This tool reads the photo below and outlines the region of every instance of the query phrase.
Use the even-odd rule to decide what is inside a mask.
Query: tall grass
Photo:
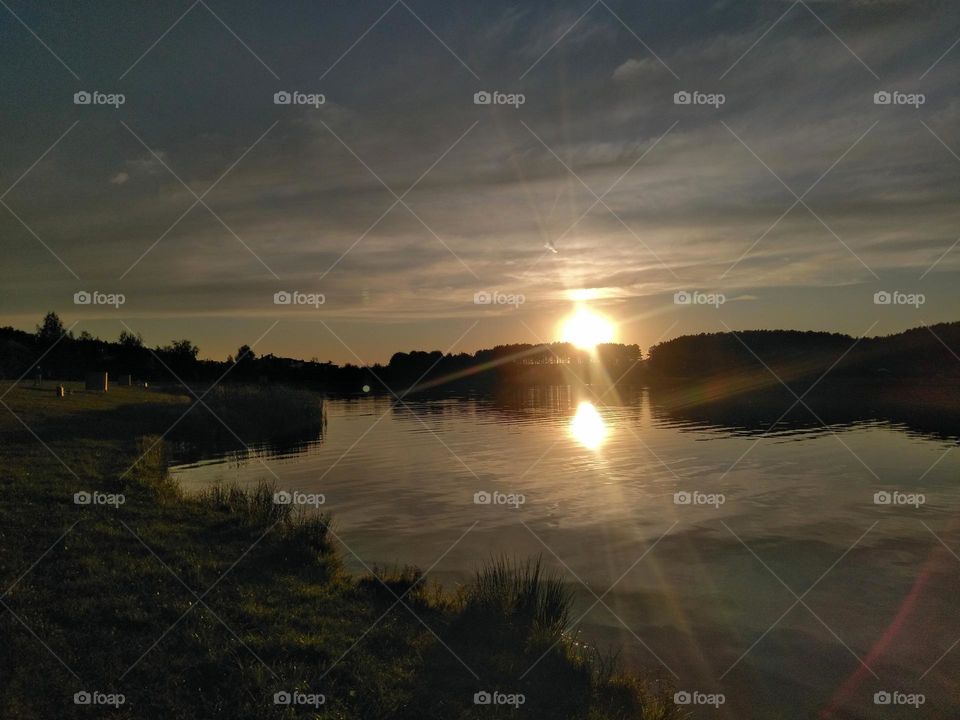
[[[458,602],[442,605],[432,604],[417,613],[431,622],[442,642],[425,656],[421,679],[410,705],[422,709],[422,717],[482,717],[467,710],[459,713],[452,709],[476,691],[476,683],[463,670],[463,663],[483,679],[483,685],[521,693],[527,698],[521,712],[528,717],[591,720],[673,720],[682,716],[678,707],[671,702],[671,687],[653,676],[622,674],[617,657],[580,643],[568,631],[574,598],[560,574],[546,569],[540,558],[520,560],[502,556],[493,558],[477,571],[472,581],[458,593]],[[423,580],[421,574],[408,570],[395,579],[398,592],[405,582],[415,595]],[[505,708],[500,711],[483,708],[483,717],[518,717],[517,711]],[[446,689],[441,695],[434,690],[438,686]]]
[[[494,559],[476,573],[475,578],[466,595],[464,612],[476,621],[505,625],[513,632],[519,632],[521,637],[541,642],[552,642],[558,639],[568,624],[573,595],[565,588],[561,577],[544,569],[540,558],[519,561],[502,556]]]
[[[297,506],[275,502],[276,485],[262,480],[253,488],[247,489],[235,484],[228,485],[217,483],[195,495],[193,499],[198,504],[255,528],[274,531],[281,541],[280,552],[292,560],[307,560],[329,555],[333,549],[328,538],[331,519],[329,515]]]
[[[233,484],[216,483],[198,493],[196,497],[197,502],[219,512],[238,518],[251,525],[269,525],[287,518],[292,512],[292,506],[287,504],[278,504],[274,502],[274,490],[273,486],[261,480],[256,487],[249,489]]]

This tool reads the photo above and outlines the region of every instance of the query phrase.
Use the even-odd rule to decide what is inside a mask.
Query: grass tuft
[[[559,639],[568,623],[573,596],[565,587],[561,577],[544,569],[541,559],[515,560],[502,556],[492,560],[478,572],[465,597],[464,613],[477,623],[490,623],[504,630],[538,642],[552,643]]]
[[[278,533],[284,546],[289,550],[299,554],[315,557],[329,555],[333,551],[329,536],[329,531],[331,523],[331,516],[302,508],[297,509],[285,515],[278,526]]]
[[[236,484],[217,483],[201,491],[194,496],[196,502],[213,510],[239,518],[249,525],[270,525],[286,519],[294,511],[290,504],[279,504],[274,502],[275,485],[261,481],[252,489],[243,488]]]

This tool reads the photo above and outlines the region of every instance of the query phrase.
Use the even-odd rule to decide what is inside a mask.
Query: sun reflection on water
[[[569,430],[573,438],[582,445],[591,450],[597,450],[604,442],[608,434],[608,430],[605,423],[593,403],[586,401],[581,401],[574,416],[571,421]]]

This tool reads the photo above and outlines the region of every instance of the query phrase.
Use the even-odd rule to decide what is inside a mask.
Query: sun
[[[563,321],[560,331],[560,341],[570,343],[581,349],[592,350],[599,344],[612,342],[615,334],[613,323],[604,316],[581,307]]]

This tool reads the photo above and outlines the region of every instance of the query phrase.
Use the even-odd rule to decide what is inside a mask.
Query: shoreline
[[[12,391],[5,402],[44,438],[48,451],[10,417],[0,425],[8,455],[5,473],[6,494],[24,500],[4,507],[4,575],[13,580],[49,546],[53,548],[5,600],[11,608],[37,625],[64,663],[80,676],[49,669],[58,662],[29,633],[8,621],[0,632],[16,663],[0,661],[4,718],[82,717],[84,708],[70,702],[75,692],[124,694],[117,717],[281,717],[286,709],[271,702],[277,691],[324,695],[324,711],[346,717],[434,717],[473,717],[473,695],[488,686],[525,695],[525,711],[586,718],[677,717],[668,687],[655,678],[623,674],[579,651],[562,632],[569,603],[554,578],[535,563],[503,560],[484,569],[469,588],[452,594],[425,580],[414,568],[350,578],[343,573],[334,520],[277,506],[267,486],[244,492],[228,487],[187,498],[170,478],[163,445],[155,442],[156,405],[184,408],[183,400],[133,388],[102,394],[76,393],[65,399],[25,389]],[[517,683],[517,668],[547,651],[540,671]],[[46,691],[27,702],[25,692],[40,675]],[[203,676],[201,695],[181,682]],[[357,692],[375,677],[379,689],[370,696]],[[74,494],[92,493],[92,504],[76,506]],[[480,669],[481,682],[464,671],[461,662]],[[561,692],[553,685],[558,675],[566,678]],[[250,689],[240,697],[232,689],[242,685]],[[397,607],[379,624],[375,621],[397,603]],[[97,497],[114,497],[114,504],[98,502]],[[518,587],[528,587],[533,595],[517,594]]]

